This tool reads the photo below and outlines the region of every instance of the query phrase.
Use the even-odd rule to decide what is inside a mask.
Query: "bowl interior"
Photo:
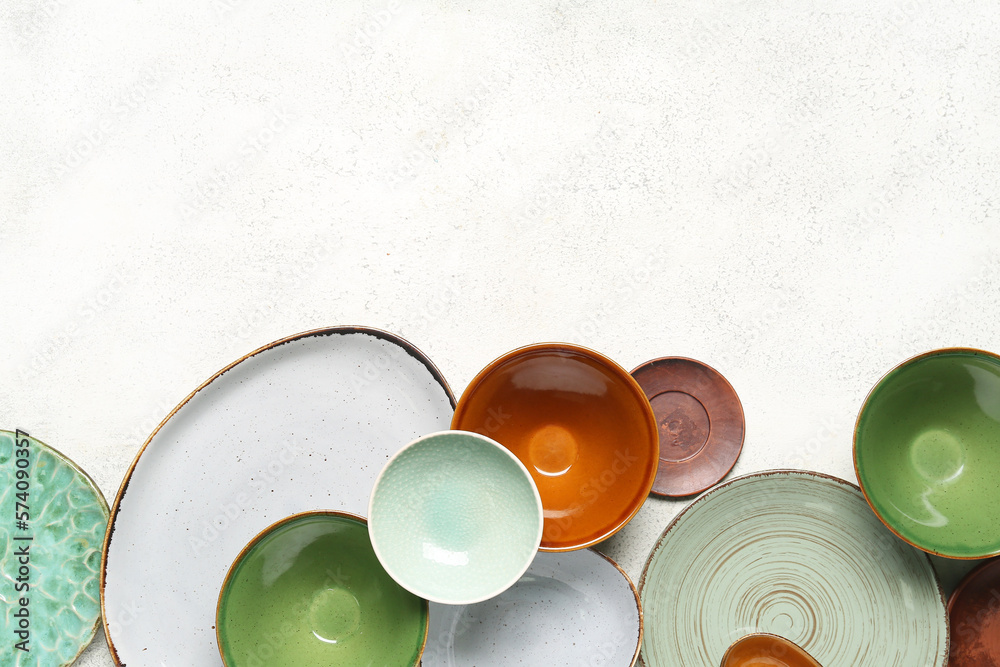
[[[545,527],[542,549],[561,550],[587,547],[610,536],[629,521],[647,497],[657,471],[659,452],[657,428],[648,399],[635,381],[620,367],[595,353],[572,346],[542,345],[516,351],[492,363],[471,383],[459,403],[451,426],[484,434],[503,444],[525,464],[540,491],[545,513]]]
[[[978,558],[1000,553],[1000,487],[997,483],[997,472],[1000,468],[1000,361],[991,355],[969,350],[948,350],[920,356],[890,372],[873,390],[859,416],[855,438],[855,460],[860,482],[870,503],[881,519],[903,538],[922,549],[947,557]]]
[[[313,513],[292,517],[272,526],[254,540],[233,565],[221,591],[217,613],[218,641],[226,665],[273,665],[318,664],[359,665],[381,664],[416,665],[424,646],[428,617],[427,603],[395,583],[380,565],[370,543],[366,524],[361,518],[335,513]]]
[[[373,544],[386,570],[404,587],[432,601],[455,604],[477,602],[500,593],[514,583],[527,568],[537,550],[541,535],[542,517],[539,497],[529,475],[514,457],[497,443],[473,433],[445,432],[419,438],[398,453],[385,467],[373,490],[370,511],[370,530]]]

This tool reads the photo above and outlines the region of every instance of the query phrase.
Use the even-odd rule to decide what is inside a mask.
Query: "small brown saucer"
[[[727,380],[713,368],[696,360],[680,357],[665,357],[646,362],[630,372],[644,391],[651,404],[658,427],[660,448],[658,469],[651,493],[662,496],[682,497],[700,493],[722,480],[734,466],[741,452],[745,433],[743,408],[736,392]]]
[[[985,667],[1000,666],[1000,558],[994,558],[979,565],[966,576],[952,594],[948,604],[951,640],[949,667]]]

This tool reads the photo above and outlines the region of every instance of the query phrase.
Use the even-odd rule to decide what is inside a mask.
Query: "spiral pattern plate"
[[[949,638],[944,598],[927,556],[895,537],[872,512],[857,487],[839,479],[800,471],[773,471],[734,479],[701,496],[668,526],[653,549],[640,581],[640,595],[647,624],[642,653],[646,667],[716,667],[730,644],[748,634],[763,631],[785,637],[805,649],[822,664],[861,667],[942,667],[946,664]]]

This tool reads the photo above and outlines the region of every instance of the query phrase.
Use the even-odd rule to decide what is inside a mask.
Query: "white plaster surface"
[[[327,324],[364,324],[397,332],[429,354],[459,394],[480,368],[504,351],[533,341],[562,340],[592,346],[630,369],[653,356],[682,355],[706,361],[728,377],[743,401],[747,422],[746,446],[733,474],[795,465],[855,480],[851,459],[852,423],[869,387],[896,362],[936,346],[965,345],[1000,351],[1000,122],[1000,12],[994,2],[916,0],[608,2],[593,0],[264,2],[260,0],[0,0],[0,302],[4,309],[0,338],[0,426],[22,428],[74,458],[112,499],[132,458],[153,427],[193,388],[235,358],[278,337]],[[606,549],[636,579],[653,541],[685,503],[652,499]],[[87,667],[112,664],[101,636],[79,662]],[[972,564],[939,564],[948,586]]]

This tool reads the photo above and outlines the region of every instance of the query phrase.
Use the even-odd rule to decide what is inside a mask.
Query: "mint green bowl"
[[[473,604],[494,597],[513,585],[529,567],[538,549],[542,537],[543,511],[537,488],[526,468],[510,451],[488,437],[464,431],[444,431],[427,435],[411,442],[390,459],[375,482],[369,505],[369,531],[375,552],[388,573],[404,588],[431,601],[446,604]]]
[[[951,348],[928,352],[908,360],[887,373],[870,392],[858,416],[854,438],[854,461],[861,488],[872,508],[885,525],[905,541],[929,553],[956,559],[978,559],[1000,555],[1000,356],[969,348]]]
[[[371,548],[365,519],[343,512],[310,512],[294,515],[272,525],[250,542],[230,568],[220,593],[217,610],[216,631],[221,656],[226,667],[308,665],[368,666],[373,665],[418,665],[425,644],[428,624],[428,603],[400,587],[384,571]]]

